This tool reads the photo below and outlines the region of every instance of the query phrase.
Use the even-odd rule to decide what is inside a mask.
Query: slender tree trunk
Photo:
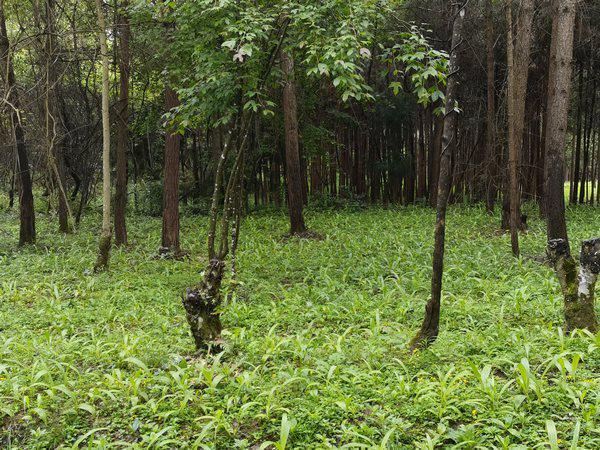
[[[450,53],[449,74],[446,91],[446,102],[444,122],[443,143],[440,164],[440,171],[438,183],[437,208],[437,214],[435,230],[435,240],[433,258],[433,270],[431,284],[431,298],[428,302],[425,311],[425,316],[420,330],[410,343],[411,352],[420,347],[425,347],[432,343],[438,336],[440,315],[442,283],[445,243],[446,213],[452,178],[451,163],[452,155],[456,146],[456,131],[457,113],[455,107],[457,100],[458,81],[457,77],[459,72],[458,57],[458,51],[462,41],[462,32],[465,13],[465,1],[454,1],[453,6],[453,20],[452,45]]]
[[[514,256],[520,256],[518,231],[522,226],[520,209],[519,168],[523,144],[524,115],[530,55],[533,13],[533,0],[522,0],[521,7],[516,23],[515,34],[513,36],[512,0],[508,0],[507,10],[508,32],[507,48],[508,64],[508,101],[509,157],[510,225],[512,251]]]
[[[130,28],[128,14],[126,10],[128,4],[128,0],[123,0],[121,7],[124,9],[118,14],[120,27],[119,41],[120,47],[120,57],[119,61],[120,69],[120,81],[119,100],[116,157],[116,175],[114,220],[115,242],[116,245],[127,245],[126,215],[127,195],[127,149],[129,140],[128,137],[128,122],[129,114],[128,110],[129,96],[130,62],[129,46]]]
[[[294,76],[294,63],[293,56],[287,51],[281,51],[282,68],[285,79],[283,94],[283,105],[285,129],[286,178],[287,186],[289,217],[290,215],[290,233],[293,235],[305,232],[306,228],[303,216],[303,199],[299,147],[297,109],[296,88]]]
[[[28,159],[28,154],[20,114],[20,100],[17,91],[14,70],[11,57],[10,43],[8,37],[4,9],[4,0],[0,0],[0,62],[2,73],[5,83],[5,91],[11,110],[10,114],[17,155],[17,169],[19,176],[19,204],[20,220],[19,245],[31,244],[35,243],[36,236],[34,202],[32,190],[32,183]]]
[[[583,92],[584,88],[583,85],[583,68],[581,67],[579,71],[578,82],[577,120],[577,126],[575,150],[573,154],[572,174],[570,182],[570,204],[576,204],[578,196],[580,172],[581,149],[582,139],[582,118]]]
[[[564,181],[565,177],[565,150],[571,87],[571,66],[573,51],[574,28],[577,0],[555,0],[549,75],[548,84],[548,100],[546,124],[546,140],[545,145],[547,162],[546,171],[547,232],[549,240],[556,239],[564,239],[568,249],[569,247],[565,215]]]
[[[495,125],[495,62],[494,47],[495,43],[494,36],[493,0],[486,0],[485,8],[486,24],[486,54],[487,76],[487,103],[486,126],[486,145],[485,168],[484,172],[487,179],[485,183],[486,187],[486,208],[489,213],[493,213],[497,196],[495,179],[497,174],[497,157],[495,153],[495,136],[496,132]]]
[[[180,251],[179,226],[179,172],[180,146],[181,136],[178,134],[172,134],[168,129],[165,141],[164,175],[163,186],[163,217],[161,254],[172,254],[176,256]],[[168,85],[165,90],[165,109],[168,111],[175,107],[179,106],[179,100],[176,92]]]
[[[102,162],[103,160],[103,178],[102,182],[103,190],[103,204],[102,227],[99,245],[99,254],[94,269],[97,272],[108,269],[109,259],[109,255],[112,237],[111,222],[111,209],[110,204],[111,200],[110,145],[109,87],[109,57],[107,43],[105,18],[103,11],[103,4],[102,0],[96,0],[96,4],[102,64],[102,119],[103,141]]]

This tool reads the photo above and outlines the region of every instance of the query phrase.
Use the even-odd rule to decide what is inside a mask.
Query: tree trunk
[[[549,75],[548,80],[548,104],[547,109],[545,146],[546,158],[546,198],[547,232],[549,240],[562,239],[566,242],[567,250],[569,246],[566,224],[565,213],[564,181],[565,177],[565,150],[571,87],[571,65],[573,52],[574,26],[577,0],[555,0]]]
[[[485,8],[486,22],[486,53],[487,75],[487,103],[486,126],[486,145],[485,168],[484,172],[487,179],[485,182],[486,190],[486,209],[490,214],[493,213],[497,194],[495,180],[497,173],[497,158],[495,150],[495,78],[494,32],[493,9],[493,0],[487,0]]]
[[[32,190],[32,183],[28,159],[28,154],[20,114],[20,100],[17,91],[14,71],[10,51],[10,43],[8,37],[4,9],[4,0],[0,0],[0,61],[2,73],[5,83],[7,99],[11,105],[11,119],[17,157],[17,169],[19,176],[19,197],[20,219],[19,246],[35,243],[36,236],[34,202]]]
[[[173,134],[167,129],[165,141],[164,174],[163,186],[163,216],[161,254],[171,254],[176,256],[180,251],[179,228],[179,170],[180,148],[181,135],[177,134]],[[179,105],[179,100],[176,92],[168,85],[165,90],[165,108],[167,112]]]
[[[96,0],[97,18],[98,19],[102,66],[102,114],[103,148],[102,156],[103,166],[103,204],[102,227],[99,245],[99,254],[94,268],[95,272],[107,270],[109,262],[109,255],[112,236],[110,215],[111,213],[110,203],[111,199],[110,146],[109,88],[109,59],[107,43],[105,18],[104,17],[102,0]]]
[[[120,48],[120,57],[119,61],[120,69],[120,81],[119,100],[116,157],[116,175],[115,198],[114,224],[115,240],[116,245],[127,245],[126,215],[127,195],[127,158],[128,136],[128,121],[129,115],[128,111],[129,95],[130,61],[129,47],[130,29],[129,20],[126,9],[128,5],[128,0],[123,0],[122,5],[123,11],[119,14],[120,30],[119,40]]]
[[[303,216],[303,201],[301,172],[299,148],[297,110],[296,88],[294,76],[294,63],[293,56],[287,51],[282,51],[281,55],[284,78],[283,103],[285,130],[285,140],[286,174],[288,205],[290,220],[290,233],[293,235],[305,232],[306,228]]]
[[[510,226],[512,251],[514,256],[519,256],[520,252],[518,234],[521,224],[519,180],[518,175],[523,143],[524,116],[531,44],[533,12],[533,0],[522,0],[521,7],[516,23],[514,41],[513,40],[512,9],[511,5],[512,1],[508,0],[507,14],[508,30],[507,50],[508,62],[508,112],[509,148]]]
[[[439,331],[439,325],[445,241],[446,213],[452,178],[451,167],[451,160],[456,144],[456,132],[457,112],[455,108],[457,100],[458,81],[457,76],[459,71],[458,58],[458,48],[462,41],[462,33],[466,2],[455,2],[453,9],[454,18],[452,36],[452,45],[450,53],[449,74],[446,91],[446,101],[444,122],[443,141],[440,164],[440,172],[438,181],[437,212],[435,231],[435,240],[433,258],[433,270],[431,284],[431,298],[428,302],[425,311],[425,316],[420,330],[411,341],[410,346],[411,351],[430,345],[437,338]]]

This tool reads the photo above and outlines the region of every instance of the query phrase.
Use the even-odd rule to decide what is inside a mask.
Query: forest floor
[[[223,311],[225,350],[220,355],[195,356],[180,299],[184,289],[198,281],[203,262],[206,218],[188,217],[182,219],[182,241],[191,258],[183,261],[157,260],[161,220],[132,216],[129,221],[130,249],[112,251],[110,273],[90,275],[96,253],[100,216],[91,213],[76,234],[64,237],[56,232],[56,220],[40,215],[38,222],[39,245],[16,251],[17,213],[0,212],[0,447],[32,449],[65,448],[290,448],[554,448],[600,448],[600,337],[577,333],[566,337],[562,331],[562,299],[552,270],[527,256],[543,256],[546,230],[532,207],[529,234],[522,236],[523,259],[511,258],[509,236],[497,231],[498,218],[490,219],[481,208],[457,207],[450,208],[440,338],[431,348],[409,357],[405,346],[420,325],[429,290],[434,214],[431,209],[413,207],[390,210],[377,209],[307,212],[307,223],[326,238],[322,240],[281,239],[288,227],[284,213],[255,214],[244,220],[239,257],[240,284]],[[599,233],[600,209],[571,208],[568,219],[573,246]]]

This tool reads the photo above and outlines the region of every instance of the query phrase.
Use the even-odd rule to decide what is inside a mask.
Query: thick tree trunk
[[[103,204],[102,227],[100,240],[98,257],[94,269],[96,273],[108,269],[110,250],[112,235],[110,215],[111,213],[110,201],[111,203],[110,142],[109,89],[109,59],[107,43],[105,20],[103,10],[103,4],[102,0],[96,0],[96,5],[101,53],[102,65],[102,114],[103,148],[102,156],[103,166],[103,178],[102,182],[103,190]]]
[[[292,235],[302,233],[306,231],[306,227],[303,216],[303,202],[301,170],[300,161],[298,131],[296,88],[294,76],[294,65],[293,56],[287,51],[281,51],[282,67],[284,77],[283,104],[285,133],[286,174],[288,205],[290,220],[290,232]]]
[[[594,298],[595,286],[600,270],[600,238],[583,242],[580,257],[580,267],[578,271],[575,259],[571,256],[568,241],[561,239],[553,239],[548,242],[547,254],[554,267],[561,286],[564,298],[564,309],[565,325],[567,332],[577,329],[587,329],[592,332],[596,332],[598,328],[594,305]]]
[[[456,146],[456,132],[457,112],[455,108],[457,100],[458,81],[457,77],[459,72],[458,57],[458,52],[462,39],[462,32],[465,13],[465,2],[454,2],[453,15],[452,47],[450,52],[449,75],[446,91],[446,102],[444,122],[443,143],[440,164],[440,171],[438,183],[437,208],[437,214],[435,230],[435,240],[433,258],[433,270],[431,284],[431,297],[427,304],[424,319],[420,330],[410,343],[410,348],[412,352],[420,347],[425,347],[432,343],[438,337],[439,327],[445,243],[446,213],[452,178],[451,163],[452,155]]]
[[[20,100],[16,88],[15,76],[10,51],[10,43],[8,37],[4,9],[4,0],[0,0],[0,64],[5,84],[7,99],[11,104],[11,120],[16,149],[17,161],[17,169],[19,176],[19,196],[20,220],[19,245],[31,244],[35,243],[36,236],[34,202],[32,190],[32,183],[28,159],[28,154],[19,110]]]
[[[180,251],[179,226],[179,172],[180,146],[181,136],[178,134],[173,134],[167,129],[165,141],[164,176],[163,185],[163,216],[161,254],[172,254],[176,256]],[[165,90],[165,108],[167,112],[180,104],[177,94],[171,87],[167,86]]]
[[[577,0],[555,0],[549,75],[545,146],[546,154],[546,196],[547,232],[549,240],[562,239],[566,241],[567,248],[569,247],[565,215],[565,196],[564,191],[565,165],[564,154],[566,143],[566,138],[571,87],[571,65],[573,52],[574,26]]]
[[[128,133],[128,122],[129,114],[128,110],[129,96],[130,63],[129,44],[130,27],[126,9],[128,4],[128,0],[123,0],[121,7],[125,10],[119,14],[120,30],[119,40],[120,48],[120,58],[119,62],[120,70],[120,81],[119,100],[116,157],[116,174],[115,197],[114,225],[115,241],[115,245],[127,245],[126,215],[127,195],[127,161]]]

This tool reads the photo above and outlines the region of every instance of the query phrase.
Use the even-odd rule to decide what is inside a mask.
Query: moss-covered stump
[[[224,272],[225,265],[224,261],[217,259],[210,260],[210,262],[204,274],[202,282],[197,286],[187,289],[182,301],[186,312],[186,316],[197,350],[205,350],[209,345],[219,338],[222,330],[219,307],[222,299],[220,290]]]
[[[564,298],[564,306],[565,326],[567,331],[578,329],[587,329],[592,332],[597,331],[598,327],[594,304],[594,294],[596,282],[600,271],[600,238],[582,242],[579,269],[575,260],[571,255],[568,242],[563,239],[556,239],[548,241],[547,253],[560,283]]]

